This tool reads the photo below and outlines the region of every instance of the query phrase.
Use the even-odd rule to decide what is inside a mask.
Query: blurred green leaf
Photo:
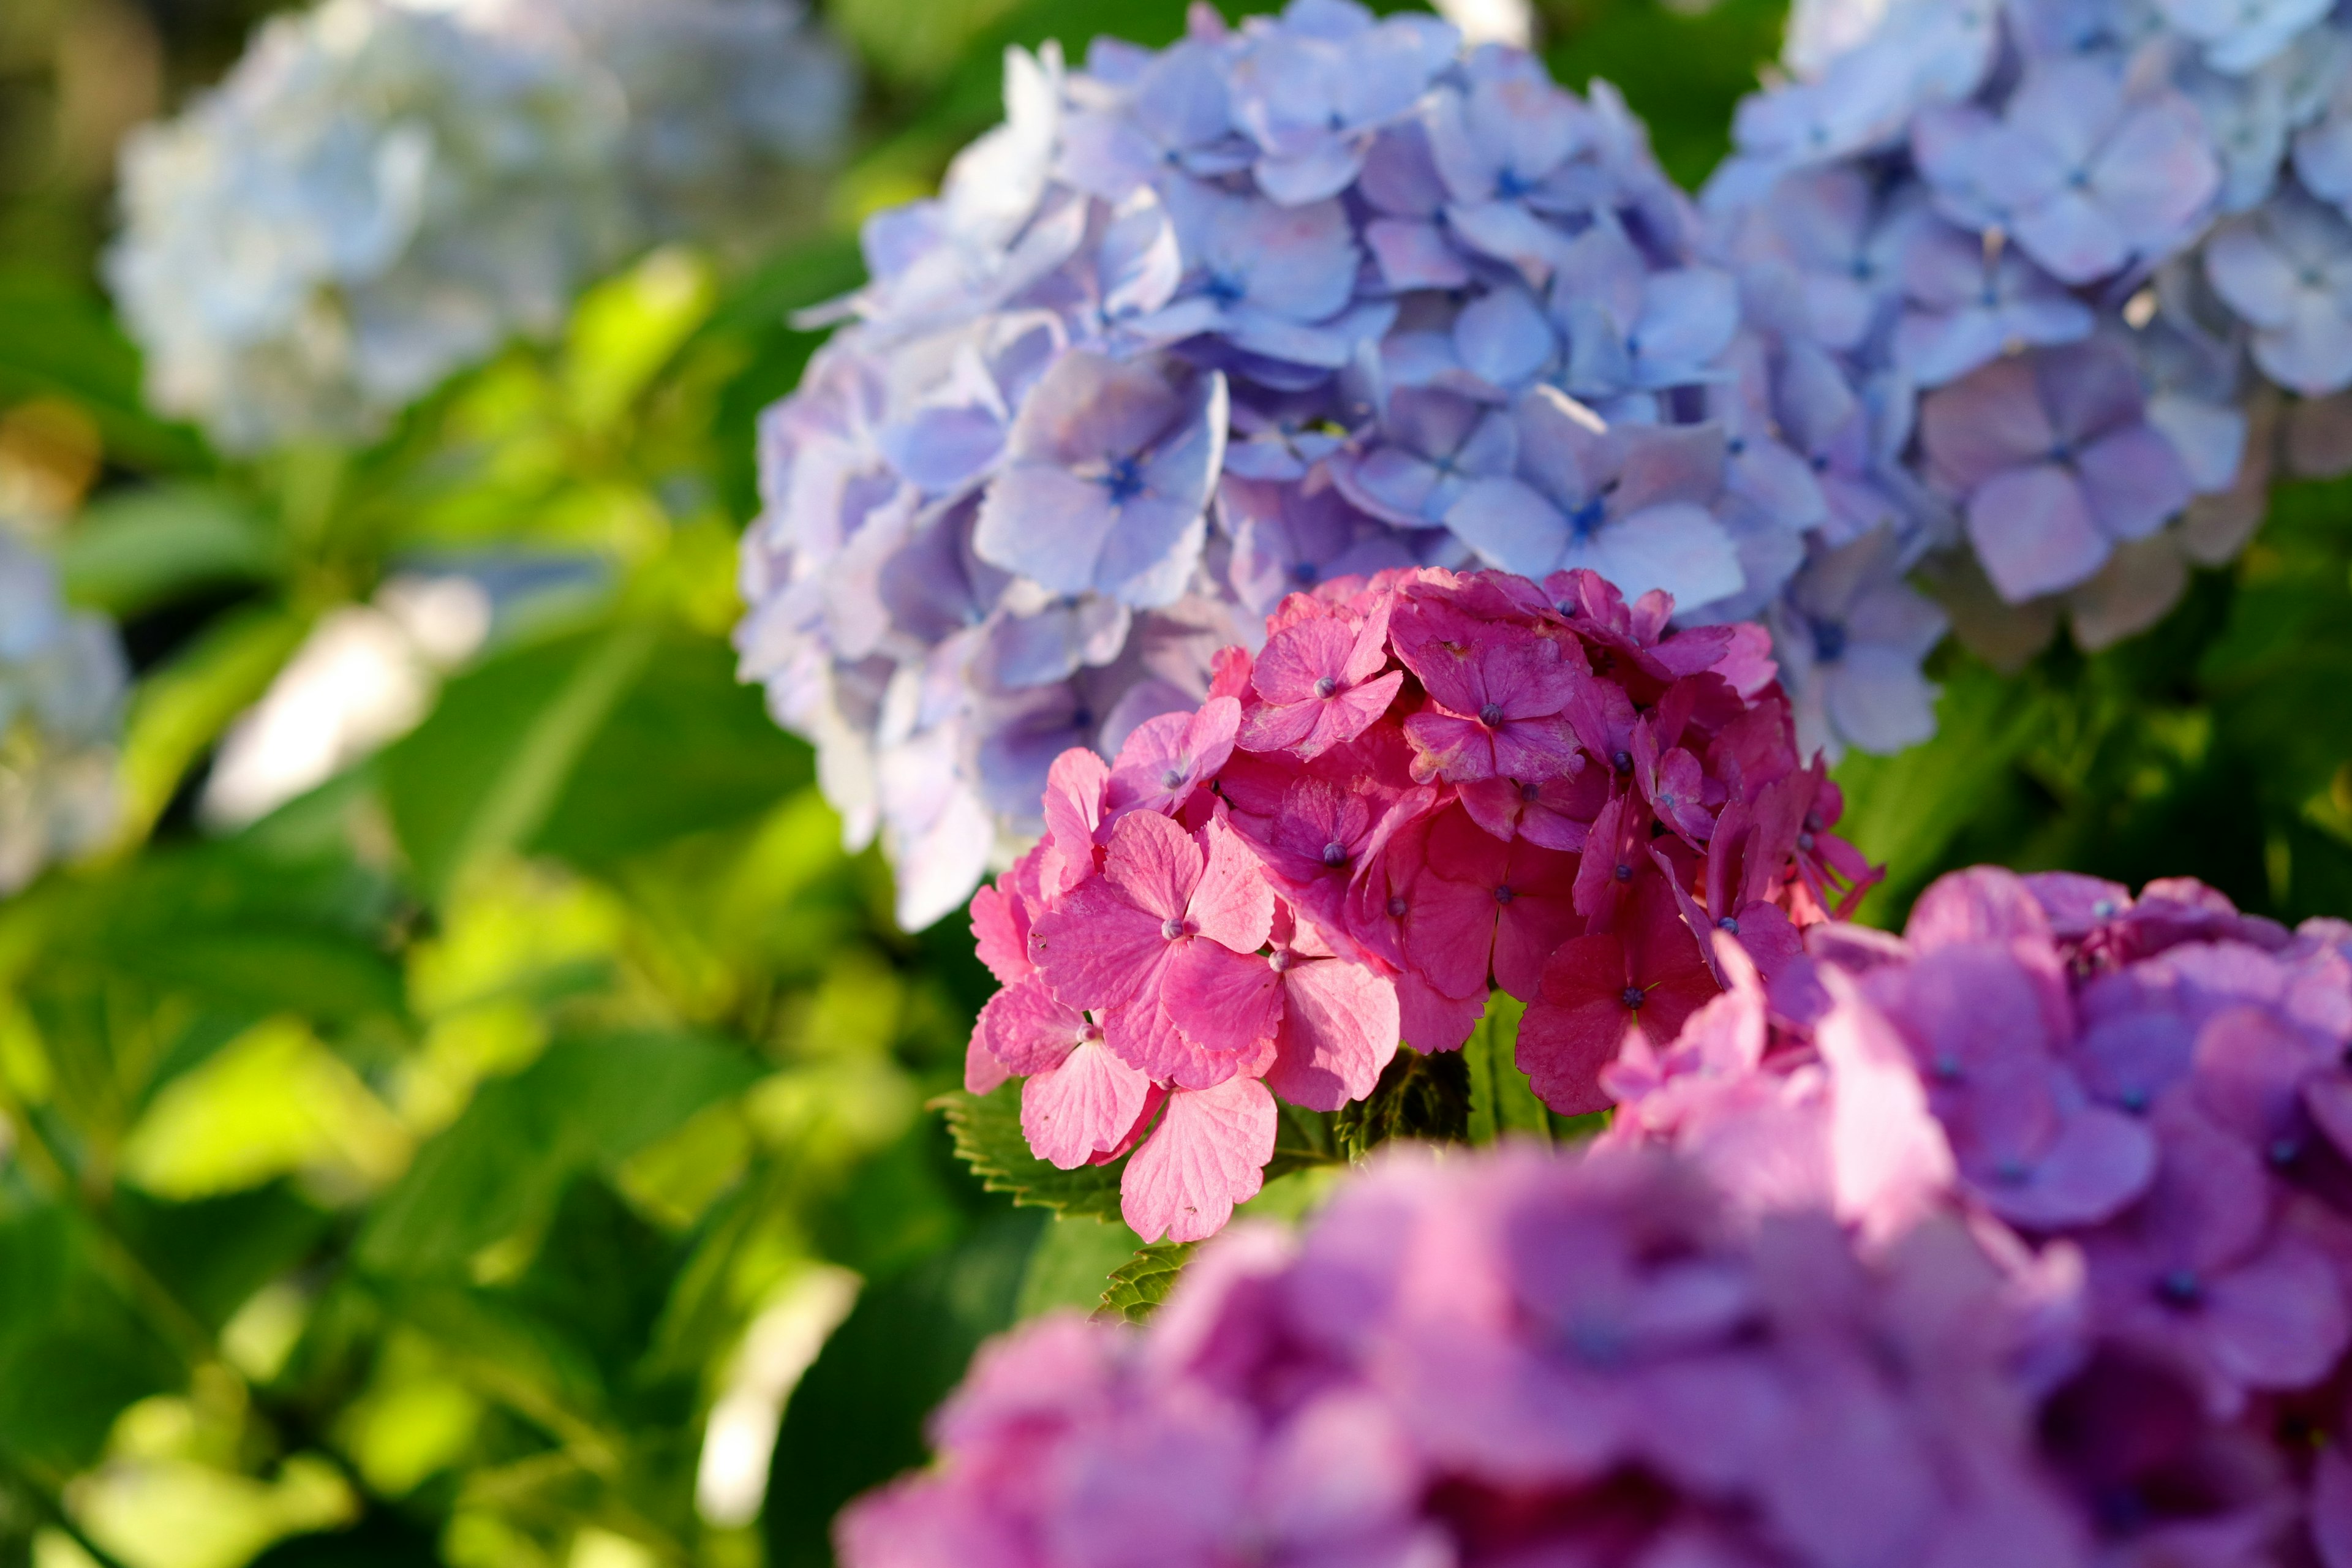
[[[448,683],[431,718],[379,759],[387,805],[422,888],[443,896],[460,871],[482,857],[522,847],[544,826],[582,757],[658,646],[653,626],[629,624],[575,633],[499,656]]]
[[[1125,1264],[1111,1272],[1108,1288],[1101,1294],[1097,1316],[1134,1323],[1143,1323],[1163,1304],[1198,1244],[1160,1242],[1144,1246]]]
[[[1134,1258],[1137,1236],[1121,1221],[1057,1214],[1045,1226],[1024,1272],[1018,1305],[1018,1315],[1024,1320],[1056,1309],[1091,1310],[1100,1306],[1112,1274]]]
[[[663,638],[584,748],[530,847],[596,869],[685,835],[734,826],[768,810],[808,783],[814,772],[807,746],[786,734],[769,718],[758,689],[737,680],[731,654],[721,643],[674,634]]]
[[[714,1101],[748,1089],[759,1072],[746,1054],[723,1044],[687,1035],[640,1033],[561,1039],[520,1075],[483,1086],[457,1122],[424,1147],[407,1173],[374,1209],[360,1238],[357,1256],[363,1266],[379,1273],[416,1275],[457,1270],[478,1250],[551,1215],[568,1183],[583,1170],[611,1169]]]
[[[102,301],[89,291],[34,271],[0,269],[0,403],[45,395],[66,398],[91,416],[109,449],[140,465],[171,468],[200,468],[208,461],[202,442],[185,427],[162,421],[146,410],[141,392],[139,354],[110,318]]]
[[[1786,8],[1779,0],[1723,0],[1706,7],[1675,8],[1655,0],[1612,0],[1598,5],[1580,5],[1559,41],[1545,51],[1557,79],[1580,92],[1596,77],[1614,85],[1646,125],[1652,146],[1666,172],[1687,189],[1695,189],[1727,151],[1734,108],[1740,97],[1757,88],[1759,68],[1778,59]]]
[[[785,1410],[772,1459],[763,1516],[768,1568],[822,1568],[833,1562],[827,1532],[835,1512],[850,1499],[924,1459],[923,1419],[957,1382],[982,1340],[1011,1324],[1025,1265],[1041,1226],[1038,1216],[1014,1214],[991,1218],[963,1243],[908,1273],[867,1289],[794,1389]]]
[[[708,316],[717,295],[709,262],[687,250],[672,247],[656,251],[627,271],[593,288],[576,304],[566,345],[565,379],[573,418],[586,430],[604,430],[624,412]]]
[[[1937,709],[1938,731],[1932,740],[1890,757],[1850,752],[1833,773],[1845,799],[1845,811],[1836,828],[1873,862],[1889,868],[1889,881],[1865,900],[1860,916],[1865,921],[1895,921],[1937,867],[1943,852],[1997,781],[2013,763],[2045,719],[2030,692],[1976,660],[1963,658],[1946,676]]]
[[[176,1300],[209,1329],[217,1330],[259,1289],[289,1269],[327,1237],[333,1216],[298,1196],[288,1183],[279,1183],[194,1203],[166,1203],[127,1187],[115,1194],[110,1213],[128,1247]]]
[[[61,542],[59,560],[68,597],[121,617],[201,589],[229,584],[263,582],[276,577],[286,566],[284,542],[268,519],[233,492],[201,483],[170,483],[115,492],[96,500],[83,511]]]
[[[38,1466],[66,1473],[95,1459],[118,1412],[133,1401],[172,1386],[183,1369],[165,1343],[145,1327],[108,1275],[88,1227],[63,1209],[43,1205],[17,1209],[0,1217],[0,1448]]]
[[[344,1530],[299,1535],[278,1542],[253,1560],[247,1568],[436,1568],[442,1560],[435,1537],[404,1517],[382,1509],[365,1514],[359,1522]]]
[[[1510,1135],[1534,1136],[1549,1142],[1552,1130],[1550,1111],[1532,1091],[1530,1079],[1516,1064],[1516,1041],[1526,1005],[1498,990],[1488,996],[1485,1013],[1462,1049],[1470,1081],[1468,1139],[1475,1144],[1486,1144]]]
[[[1011,1194],[1014,1205],[1048,1208],[1064,1214],[1106,1219],[1119,1218],[1119,1184],[1126,1159],[1065,1172],[1033,1155],[1020,1126],[1020,1082],[1005,1083],[984,1097],[957,1090],[933,1102],[944,1110],[956,1151],[988,1191]]]

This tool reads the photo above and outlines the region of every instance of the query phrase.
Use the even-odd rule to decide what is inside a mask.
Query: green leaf
[[[657,633],[649,626],[604,626],[527,647],[494,659],[448,683],[431,718],[380,758],[385,797],[398,835],[423,887],[437,898],[464,868],[484,856],[522,847],[544,826],[583,755],[654,653]]]
[[[595,870],[688,834],[727,827],[761,815],[807,784],[814,771],[808,747],[780,729],[768,715],[758,689],[738,680],[731,655],[722,643],[676,634],[662,639],[585,748],[530,847]]]
[[[185,1372],[163,1342],[143,1325],[106,1268],[100,1242],[78,1217],[57,1206],[23,1208],[0,1219],[0,1449],[62,1473],[79,1469],[98,1458],[117,1414],[130,1403],[173,1386]]]
[[[1944,850],[1971,820],[1974,807],[1991,793],[2032,739],[2043,713],[2032,693],[1973,659],[1963,659],[1948,673],[1938,706],[1938,730],[1933,740],[1890,757],[1850,752],[1834,772],[1847,807],[1836,829],[1873,861],[1889,868],[1889,881],[1864,902],[1862,919],[1895,920],[1908,904],[1908,896],[1937,868]]]
[[[1041,1225],[1037,1215],[1003,1214],[981,1226],[963,1244],[906,1274],[869,1288],[796,1386],[787,1405],[775,1447],[762,1518],[769,1568],[830,1568],[828,1529],[836,1512],[850,1499],[921,1462],[926,1452],[921,1423],[962,1375],[972,1352],[984,1338],[1010,1325],[1027,1260]]]
[[[355,1524],[339,1531],[304,1534],[283,1539],[252,1560],[247,1568],[437,1568],[442,1560],[435,1536],[400,1515],[379,1509],[367,1513]]]
[[[1532,1090],[1530,1079],[1516,1064],[1516,1041],[1526,1005],[1498,990],[1488,996],[1485,1014],[1462,1049],[1470,1081],[1468,1139],[1474,1144],[1489,1144],[1505,1136],[1531,1136],[1549,1142],[1552,1133],[1551,1113]]]
[[[635,399],[709,315],[716,295],[709,263],[685,249],[667,247],[651,254],[625,273],[601,283],[583,295],[574,309],[566,346],[564,371],[572,416],[585,430],[597,431],[612,424]]]
[[[92,419],[109,450],[142,466],[187,468],[205,466],[208,460],[202,442],[186,427],[163,423],[147,411],[142,393],[139,354],[112,320],[103,301],[89,291],[32,270],[0,270],[0,405],[42,395],[66,398]]]
[[[163,1203],[127,1186],[117,1188],[112,1204],[113,1219],[126,1244],[171,1294],[210,1329],[218,1329],[258,1289],[291,1268],[326,1237],[333,1217],[298,1196],[289,1184],[281,1183],[194,1203]]]
[[[1119,1184],[1126,1159],[1065,1172],[1034,1156],[1020,1126],[1020,1083],[1010,1082],[980,1098],[959,1089],[932,1102],[945,1112],[956,1153],[968,1163],[988,1191],[1010,1194],[1015,1205],[1047,1208],[1068,1215],[1114,1220],[1119,1218]]]
[[[639,1033],[559,1039],[523,1073],[483,1086],[458,1121],[421,1150],[414,1164],[373,1213],[357,1247],[362,1266],[379,1273],[420,1275],[457,1270],[482,1248],[548,1218],[573,1175],[593,1168],[609,1171],[707,1106],[748,1088],[760,1073],[751,1058],[728,1045],[688,1035]]]
[[[1127,1263],[1111,1272],[1109,1287],[1101,1294],[1097,1317],[1144,1323],[1166,1300],[1198,1243],[1158,1242],[1140,1247]]]
[[[1780,52],[1786,6],[1779,0],[1727,0],[1703,8],[1668,5],[1657,0],[1605,0],[1577,8],[1587,18],[1545,52],[1557,79],[1581,92],[1596,76],[1616,86],[1645,126],[1660,163],[1686,188],[1696,188],[1729,148],[1733,110],[1739,98],[1757,88],[1759,68],[1774,63]]]
[[[1030,1258],[1019,1298],[1018,1315],[1024,1320],[1049,1310],[1074,1308],[1091,1310],[1098,1307],[1113,1273],[1133,1259],[1137,1237],[1123,1222],[1057,1214],[1047,1223]]]
[[[1401,1046],[1370,1096],[1341,1108],[1334,1116],[1335,1141],[1348,1159],[1359,1159],[1379,1144],[1400,1137],[1442,1142],[1460,1142],[1469,1135],[1470,1079],[1461,1052],[1426,1054]]]
[[[68,597],[121,617],[198,590],[226,584],[261,582],[274,578],[286,565],[283,542],[269,521],[241,498],[213,485],[181,483],[125,490],[99,499],[84,510],[61,542],[58,558]]]

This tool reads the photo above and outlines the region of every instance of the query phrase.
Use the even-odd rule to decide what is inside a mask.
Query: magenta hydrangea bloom
[[[1600,1075],[1631,1037],[1663,1044],[1722,986],[1717,934],[1776,974],[1797,954],[1797,931],[1851,907],[1873,874],[1831,831],[1841,804],[1821,770],[1799,765],[1791,712],[1755,626],[1673,630],[1673,601],[1654,592],[1630,605],[1597,574],[1560,573],[1545,581],[1421,568],[1330,581],[1278,605],[1257,659],[1236,647],[1217,655],[1206,701],[1138,724],[1112,763],[1074,748],[1052,763],[1042,807],[1045,836],[970,906],[976,943],[1003,988],[982,1011],[967,1057],[966,1089],[984,1094],[1017,1077],[1032,1151],[1063,1169],[1119,1159],[1126,1216],[1146,1238],[1197,1239],[1257,1191],[1281,1100],[1327,1112],[1371,1096],[1402,1041],[1427,1053],[1460,1047],[1497,987],[1529,1005],[1517,1057],[1544,1100],[1564,1112],[1601,1108]]]
[[[1226,645],[1265,654],[1264,693],[1314,751],[1354,744],[1381,703],[1324,630],[1263,649],[1261,626],[1290,593],[1394,568],[1599,571],[1630,600],[1663,589],[1688,625],[1759,620],[1809,553],[1878,526],[1931,530],[1937,500],[1885,477],[1907,415],[1833,353],[1781,373],[1811,346],[1805,324],[1707,248],[1700,215],[1655,165],[1642,128],[1605,82],[1571,95],[1523,49],[1465,43],[1452,24],[1423,14],[1376,15],[1351,0],[1297,0],[1234,26],[1198,4],[1181,37],[1158,52],[1098,38],[1076,69],[1053,47],[1008,55],[1005,121],[956,157],[939,196],[874,216],[862,235],[870,281],[812,319],[845,323],[761,426],[762,513],[743,542],[742,674],[767,685],[772,713],[819,748],[821,783],[854,844],[878,836],[898,875],[898,917],[910,930],[937,920],[1035,838],[1047,768],[1071,745],[1114,756],[1139,725],[1202,705]]]

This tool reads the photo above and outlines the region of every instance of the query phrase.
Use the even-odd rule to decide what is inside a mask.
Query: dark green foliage
[[[1334,1137],[1339,1149],[1348,1159],[1360,1159],[1376,1146],[1393,1138],[1415,1138],[1436,1142],[1466,1142],[1472,1127],[1472,1079],[1464,1055],[1458,1051],[1427,1055],[1402,1046],[1370,1096],[1334,1113]]]
[[[277,1543],[254,1560],[249,1568],[429,1568],[441,1561],[434,1536],[403,1516],[385,1510],[373,1510],[347,1529],[292,1537]]]
[[[954,1384],[981,1340],[1012,1322],[1022,1274],[1043,1220],[1032,1215],[1006,1215],[986,1221],[961,1243],[897,1279],[867,1289],[799,1384],[784,1413],[768,1487],[764,1530],[769,1568],[815,1568],[831,1561],[828,1531],[833,1515],[849,1498],[924,1460],[923,1419]]]

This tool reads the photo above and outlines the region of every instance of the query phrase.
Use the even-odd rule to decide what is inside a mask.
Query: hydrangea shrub
[[[1932,731],[1932,692],[1918,670],[1945,618],[1902,580],[1938,506],[1895,459],[1902,409],[1743,283],[1605,82],[1581,99],[1557,87],[1530,55],[1492,44],[1465,50],[1453,26],[1425,15],[1378,18],[1347,0],[1298,0],[1233,29],[1201,5],[1185,37],[1160,52],[1097,38],[1076,70],[1052,50],[1008,57],[1007,120],[957,157],[940,196],[875,216],[863,235],[871,282],[833,309],[846,322],[762,426],[763,511],[743,543],[741,655],[780,721],[818,744],[825,784],[855,844],[879,832],[898,872],[903,922],[929,924],[1035,836],[1047,767],[1073,744],[1112,756],[1142,722],[1202,703],[1223,646],[1259,647],[1259,623],[1291,593],[1335,577],[1406,567],[1599,572],[1631,602],[1664,591],[1691,626],[1765,616],[1776,634],[1804,746],[1896,748]]]
[[[141,129],[126,142],[121,174],[125,224],[105,268],[126,324],[147,355],[149,398],[161,412],[198,420],[222,448],[247,454],[300,442],[367,440],[407,405],[515,335],[553,333],[580,288],[657,237],[724,236],[772,197],[779,171],[826,156],[841,132],[854,97],[847,62],[791,0],[693,0],[652,6],[611,0],[327,0],[314,9],[270,20],[226,79],[173,121]]]
[[[2344,1459],[2346,1356],[2352,1318],[2352,925],[2316,920],[2292,932],[2186,880],[2129,889],[2081,876],[1976,869],[1932,886],[1899,936],[1826,921],[1767,975],[1744,940],[1706,935],[1727,985],[1669,1035],[1630,1027],[1599,1080],[1617,1111],[1592,1146],[1560,1159],[1526,1143],[1470,1159],[1394,1154],[1349,1182],[1303,1233],[1239,1226],[1199,1257],[1149,1328],[1048,1318],[989,1349],[934,1424],[939,1463],[852,1509],[837,1532],[853,1568],[929,1563],[1279,1562],[2048,1565],[2352,1563],[2352,1467]]]
[[[1719,989],[1719,963],[1699,935],[1722,935],[1774,974],[1800,953],[1799,930],[1850,907],[1871,876],[1831,829],[1842,808],[1821,764],[1800,765],[1792,718],[1756,625],[1671,630],[1672,601],[1656,590],[1630,605],[1596,573],[1561,572],[1545,580],[1418,568],[1333,581],[1280,604],[1255,658],[1236,646],[1220,654],[1206,702],[1140,722],[1108,765],[1086,747],[1069,748],[1050,767],[1042,839],[971,903],[979,952],[1003,986],[980,1015],[968,1057],[966,1089],[979,1094],[1020,1077],[1023,1131],[1036,1156],[1064,1170],[1119,1160],[1122,1214],[1146,1240],[1204,1237],[1256,1191],[1276,1140],[1277,1101],[1328,1113],[1371,1095],[1402,1040],[1425,1054],[1460,1047],[1497,987],[1528,1005],[1517,1060],[1549,1107],[1572,1115],[1603,1108],[1599,1078],[1629,1035],[1665,1041]]]

